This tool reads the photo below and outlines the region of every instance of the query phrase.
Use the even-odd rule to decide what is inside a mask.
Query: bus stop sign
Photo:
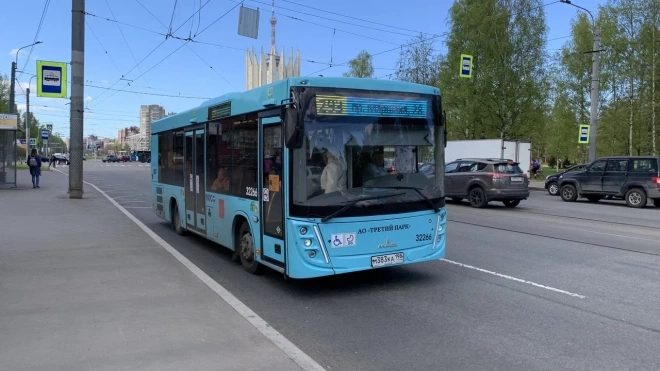
[[[579,134],[579,138],[578,143],[581,144],[585,144],[589,142],[590,129],[590,125],[580,125]]]

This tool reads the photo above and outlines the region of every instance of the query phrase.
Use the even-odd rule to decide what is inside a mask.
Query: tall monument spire
[[[274,0],[272,2],[272,15],[270,20],[271,26],[271,48],[272,50],[276,50],[276,26],[277,20],[275,16],[274,6]]]
[[[263,46],[259,56],[254,52],[254,48],[246,51],[246,90],[250,90],[264,85],[273,83],[291,77],[300,76],[300,51],[295,55],[290,56],[288,62],[283,47],[280,54],[278,52],[276,42],[276,28],[277,20],[275,12],[275,0],[272,0],[272,12],[270,20],[271,28],[271,44],[269,49],[266,53]]]

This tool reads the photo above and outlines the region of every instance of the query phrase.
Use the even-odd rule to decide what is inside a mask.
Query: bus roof
[[[154,122],[152,126],[152,133],[160,132],[206,122],[208,121],[209,108],[226,104],[227,106],[218,108],[226,113],[221,117],[228,117],[266,109],[270,106],[280,106],[282,102],[290,97],[289,91],[291,87],[301,86],[310,87],[325,87],[397,92],[435,95],[439,95],[440,91],[437,87],[400,81],[341,77],[292,77],[243,92],[232,92],[206,101],[198,106]]]

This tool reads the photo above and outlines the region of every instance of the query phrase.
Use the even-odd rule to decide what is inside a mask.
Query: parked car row
[[[655,207],[660,207],[660,157],[646,156],[613,156],[600,158],[589,164],[580,164],[567,169],[557,174],[546,176],[545,187],[550,195],[557,195],[567,202],[573,202],[580,198],[585,198],[591,202],[597,202],[603,199],[623,199],[629,207],[642,208],[646,206],[650,199]]]
[[[68,154],[65,154],[57,153],[53,155],[55,157],[54,162],[59,165],[63,164],[70,165],[70,160]],[[51,157],[44,155],[40,155],[42,166],[45,164],[49,164],[50,163],[50,159]],[[87,160],[85,159],[87,158],[83,157],[83,161]]]
[[[116,156],[118,155],[111,154],[109,155],[105,155],[101,158],[103,163],[109,162],[113,163],[122,162],[131,162],[131,160],[130,156],[122,155]]]

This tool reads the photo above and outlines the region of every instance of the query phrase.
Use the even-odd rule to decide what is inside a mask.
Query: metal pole
[[[596,160],[596,150],[598,127],[598,116],[599,94],[599,77],[600,71],[599,66],[601,45],[600,44],[600,30],[595,28],[593,36],[593,47],[591,93],[590,126],[589,149],[589,156],[588,158],[590,163]]]
[[[10,93],[9,102],[9,113],[12,114],[14,113],[15,99],[15,90],[16,70],[17,66],[16,62],[12,62],[11,69]]]
[[[85,29],[85,0],[72,0],[71,59],[71,93],[70,116],[70,147],[69,188],[68,192],[71,199],[81,199],[83,196],[83,143],[84,83],[84,51]]]
[[[29,85],[26,89],[26,121],[25,125],[26,133],[26,163],[30,152],[30,126],[31,122],[30,117],[30,90]]]

